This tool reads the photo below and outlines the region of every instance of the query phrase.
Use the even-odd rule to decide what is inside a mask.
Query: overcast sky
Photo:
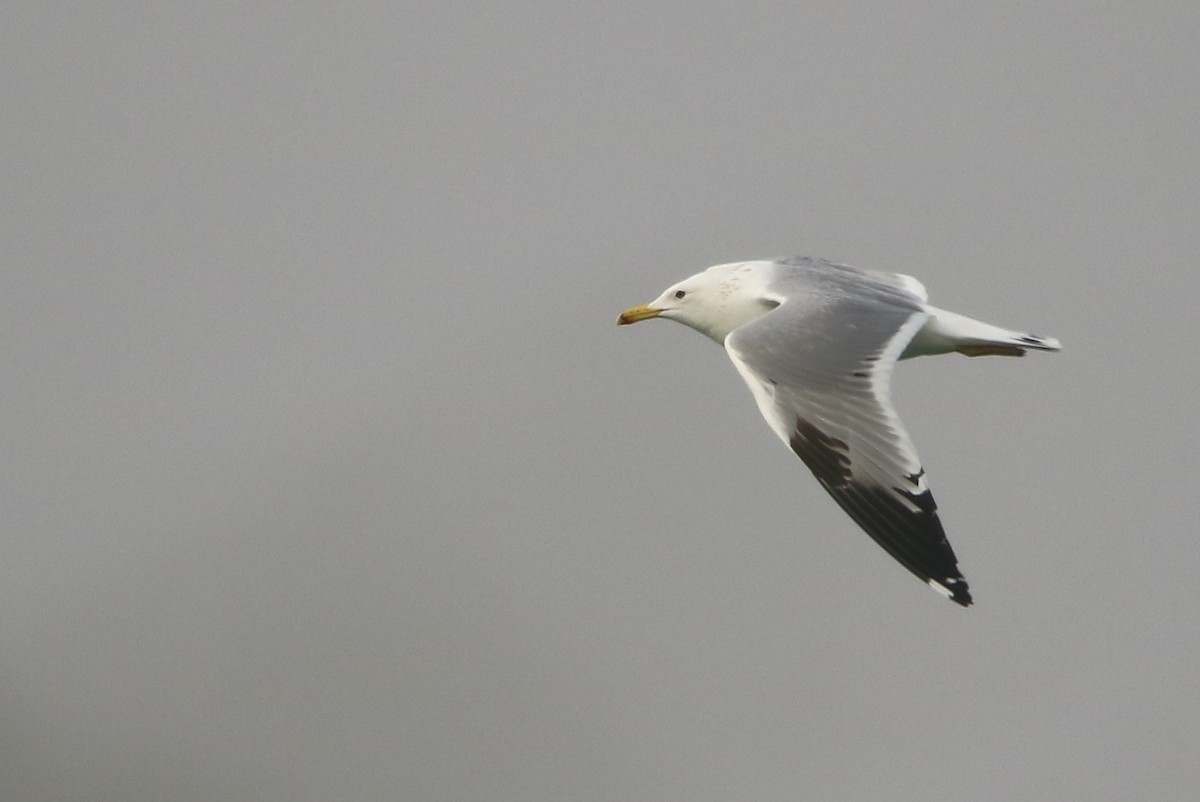
[[[1184,799],[1200,793],[1200,537],[1197,304],[1200,287],[1200,7],[1195,3],[623,3],[15,3],[1,31],[0,325],[0,797],[7,800],[890,800]],[[1013,359],[938,358],[902,363],[894,387],[977,605],[961,610],[919,583],[857,529],[770,431],[722,349],[676,323],[616,328],[616,314],[712,263],[799,253],[919,276],[936,304],[998,324],[1061,338],[1064,352]]]

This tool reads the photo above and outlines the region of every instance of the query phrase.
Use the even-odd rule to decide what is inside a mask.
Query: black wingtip
[[[947,539],[931,491],[922,488],[923,467],[905,476],[903,481],[912,487],[885,487],[868,480],[856,480],[850,456],[850,445],[844,440],[828,434],[798,415],[790,444],[793,450],[814,474],[819,483],[861,528],[901,564],[936,591],[963,607],[971,606],[972,601],[967,582],[958,569],[958,561]]]
[[[927,583],[936,591],[963,607],[969,607],[974,604],[966,580],[960,576],[956,578],[947,578],[943,580],[927,579]]]

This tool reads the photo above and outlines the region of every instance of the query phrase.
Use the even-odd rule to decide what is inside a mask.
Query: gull
[[[806,257],[719,264],[673,285],[651,303],[626,310],[617,320],[622,326],[657,317],[680,322],[722,344],[772,430],[791,448],[848,516],[893,557],[932,588],[965,608],[973,603],[968,586],[947,539],[918,454],[890,399],[891,375],[897,360],[940,354],[1022,356],[1027,350],[1060,351],[1058,340],[1008,330],[931,306],[924,286],[912,276],[866,270]]]

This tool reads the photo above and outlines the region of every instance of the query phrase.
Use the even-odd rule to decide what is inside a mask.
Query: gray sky
[[[531,3],[516,9],[452,3],[230,4],[34,2],[11,8],[4,26],[0,318],[3,556],[0,562],[0,798],[19,800],[1113,799],[1185,797],[1200,791],[1198,456],[1196,322],[1200,244],[1200,8],[1194,3],[815,4]],[[1016,360],[943,358],[902,364],[894,387],[977,603],[963,611],[925,588],[859,532],[772,434],[720,348],[668,322],[617,329],[615,314],[710,264],[796,252],[919,275],[938,306],[1063,339],[1064,352]]]

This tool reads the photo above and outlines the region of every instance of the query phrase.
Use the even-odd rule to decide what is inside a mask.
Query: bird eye
[[[679,290],[675,292],[674,297],[678,299],[682,299],[686,295],[685,291],[681,290]]]

